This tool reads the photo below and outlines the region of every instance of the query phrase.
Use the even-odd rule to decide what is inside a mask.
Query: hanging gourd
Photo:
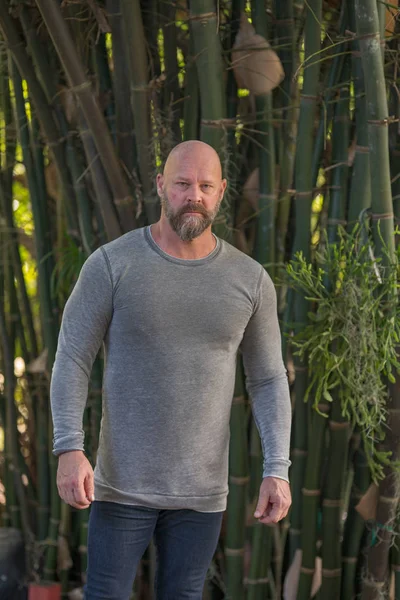
[[[281,83],[284,78],[284,71],[280,60],[278,56],[265,38],[260,35],[256,34],[254,28],[248,20],[245,14],[242,12],[240,27],[233,46],[231,55],[232,65],[236,81],[239,88],[247,88],[253,95],[260,95],[269,93]]]

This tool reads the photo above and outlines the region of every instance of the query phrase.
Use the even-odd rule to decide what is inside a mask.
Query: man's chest
[[[239,282],[221,273],[200,274],[195,268],[161,273],[143,273],[141,277],[125,275],[118,281],[114,294],[114,310],[112,322],[112,329],[141,339],[152,338],[178,339],[184,342],[194,340],[208,344],[239,344],[253,310],[253,300],[249,291]]]

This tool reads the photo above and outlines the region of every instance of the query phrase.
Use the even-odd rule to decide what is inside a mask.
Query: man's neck
[[[210,254],[216,247],[216,239],[212,233],[211,226],[204,231],[200,236],[190,241],[183,241],[172,229],[168,223],[164,223],[160,220],[150,226],[151,234],[154,240],[161,249],[168,254],[174,257],[184,259],[198,259],[203,258]]]

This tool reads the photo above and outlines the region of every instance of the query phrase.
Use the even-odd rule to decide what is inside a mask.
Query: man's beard
[[[169,222],[172,228],[183,241],[190,241],[199,236],[213,223],[218,213],[222,200],[220,200],[213,211],[207,211],[202,204],[194,203],[190,203],[186,204],[174,213],[165,191],[160,197],[162,207]],[[185,215],[187,212],[195,211],[201,214],[195,214]]]

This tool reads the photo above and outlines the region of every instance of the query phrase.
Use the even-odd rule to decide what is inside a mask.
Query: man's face
[[[172,162],[164,174],[157,177],[157,186],[164,214],[175,233],[184,241],[190,241],[199,236],[212,224],[218,213],[226,186],[226,181],[221,179],[221,174],[219,162],[215,161],[213,155],[207,157],[207,152],[196,149],[184,154]]]
[[[222,199],[218,201],[214,208],[209,210],[202,204],[189,200],[179,207],[175,209],[169,199],[165,189],[161,194],[160,200],[166,216],[172,228],[183,241],[190,241],[203,233],[213,222],[218,213]]]

